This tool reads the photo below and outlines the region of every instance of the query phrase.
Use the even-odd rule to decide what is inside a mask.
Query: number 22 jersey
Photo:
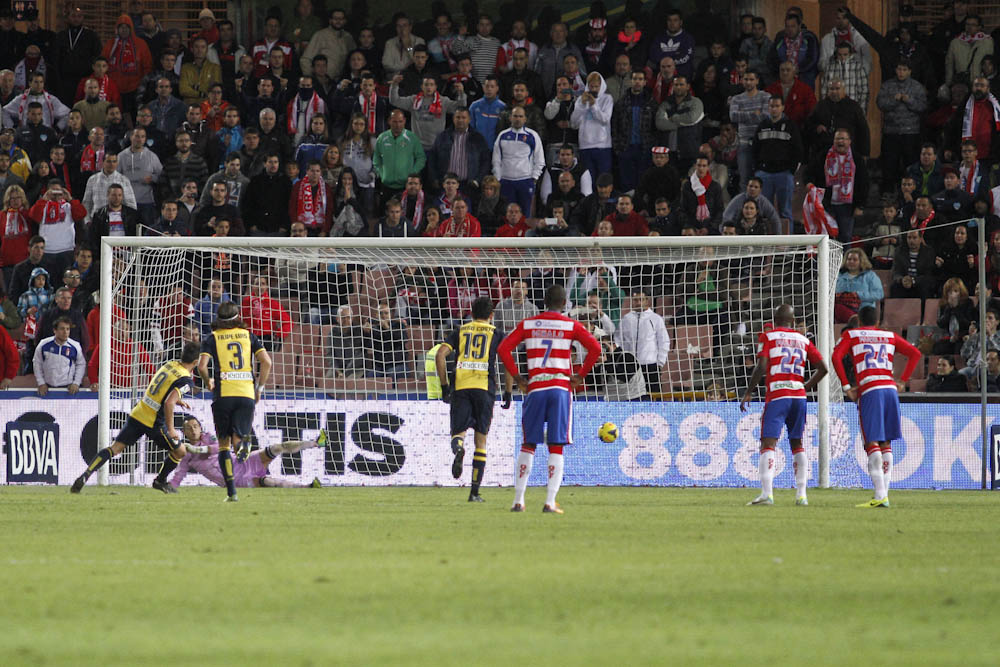
[[[820,353],[813,343],[799,331],[783,327],[776,327],[761,333],[758,340],[760,345],[758,356],[766,361],[765,383],[766,387],[765,402],[788,398],[807,398],[804,386],[806,369],[805,364],[807,360],[813,364],[818,364],[822,358]]]
[[[894,332],[878,329],[874,327],[860,327],[844,331],[833,352],[833,364],[842,384],[847,385],[847,378],[843,365],[845,355],[850,354],[855,369],[856,385],[860,396],[875,389],[886,388],[897,390],[893,372],[894,368],[894,357],[897,351],[907,357],[908,362],[900,379],[905,383],[914,371],[921,355],[918,349]]]

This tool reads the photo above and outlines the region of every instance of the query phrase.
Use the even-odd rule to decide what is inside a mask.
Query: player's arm
[[[807,349],[807,357],[811,364],[816,369],[812,376],[807,381],[804,386],[805,391],[808,392],[815,388],[824,377],[828,374],[829,370],[820,353],[814,345],[810,344]]]
[[[518,371],[517,365],[513,357],[513,351],[517,346],[525,337],[525,330],[520,322],[515,329],[503,339],[497,349],[497,353],[501,360],[506,370],[512,378],[512,380],[518,387],[522,393],[527,394],[527,383],[520,375]]]
[[[758,356],[756,364],[753,371],[747,388],[742,398],[740,405],[740,410],[745,412],[752,397],[752,392],[754,388],[758,386],[765,376],[767,365],[767,359],[763,356]]]
[[[199,361],[197,369],[203,383],[203,386],[207,388],[208,391],[214,391],[214,380],[208,375],[208,365],[211,355],[206,352],[202,352],[199,358]]]
[[[842,337],[833,350],[832,355],[832,362],[836,373],[845,391],[850,388],[843,362],[843,358],[849,352],[849,343],[847,337]]]
[[[915,371],[917,366],[922,356],[921,351],[904,338],[894,333],[894,344],[896,348],[896,352],[901,354],[907,358],[907,364],[897,384],[898,388],[902,391],[905,387],[900,385],[905,385]]]
[[[510,373],[504,368],[504,387],[502,409],[509,409],[512,402],[512,389],[513,391],[514,380]]]
[[[255,400],[260,400],[266,386],[266,383],[269,378],[272,367],[272,361],[267,350],[262,347],[257,350],[255,355],[259,364],[256,391],[257,396]]]
[[[181,438],[174,426],[174,419],[175,407],[181,402],[181,391],[180,386],[174,386],[169,392],[167,398],[163,404],[163,408],[166,432],[170,439],[175,443],[181,442]]]
[[[597,363],[600,359],[602,354],[602,347],[595,337],[580,323],[576,321],[574,329],[575,339],[582,343],[587,353],[583,364],[578,375],[571,379],[571,386],[576,381],[574,388],[582,384],[582,381]]]
[[[447,399],[450,395],[451,389],[447,372],[447,359],[453,351],[452,346],[447,342],[443,342],[435,354],[435,364],[442,391],[442,399]]]

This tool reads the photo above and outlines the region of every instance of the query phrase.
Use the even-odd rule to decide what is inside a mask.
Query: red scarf
[[[712,182],[711,173],[707,171],[704,178],[699,178],[696,171],[691,174],[689,181],[693,191],[697,198],[696,220],[700,222],[709,219],[711,215],[707,203],[707,190]]]
[[[844,156],[836,152],[835,148],[831,147],[827,153],[824,170],[827,187],[831,187],[831,204],[852,204],[855,174],[855,164],[850,148]]]
[[[25,216],[26,210],[8,209],[3,214],[5,219],[3,237],[12,237],[22,235],[26,235],[30,233],[30,228]]]
[[[512,38],[502,46],[505,56],[505,62],[510,64],[512,70],[512,66],[514,51],[518,48],[524,48],[529,50],[529,61],[531,56],[529,43],[527,39],[517,40]]]
[[[316,201],[313,196],[312,186],[307,179],[303,179],[298,199],[297,214],[297,220],[301,222],[309,229],[315,229],[322,228],[327,208],[326,189],[326,184],[321,180],[316,187],[319,195]]]
[[[70,181],[71,181],[69,167],[68,163],[64,162],[61,166],[61,174],[59,167],[53,163],[49,162],[50,171],[53,177],[58,177],[63,183],[63,187],[71,196]]]
[[[930,215],[922,221],[919,221],[915,212],[910,219],[910,228],[911,230],[915,229],[920,230],[922,234],[935,218],[936,212],[932,209]]]
[[[436,90],[433,99],[428,110],[431,114],[437,118],[440,118],[443,112],[440,95]],[[414,113],[421,108],[424,97],[422,92],[416,95],[413,102]]]
[[[737,69],[732,69],[729,74],[730,84],[737,85],[741,83],[741,79],[742,75]]]
[[[804,227],[807,234],[826,234],[832,238],[836,238],[839,233],[839,227],[836,220],[826,212],[822,202],[825,190],[810,183],[802,206]]]
[[[800,29],[799,35],[793,40],[786,35],[784,38],[784,42],[786,49],[786,53],[785,60],[797,64],[799,59],[799,52],[803,45],[803,33]]]
[[[980,165],[977,159],[971,169],[963,165],[960,168],[961,187],[970,195],[974,195],[980,176]]]
[[[425,195],[422,189],[417,196],[414,213],[413,217],[411,221],[414,226],[419,225],[422,220],[422,212],[424,204],[424,199]],[[401,200],[402,211],[404,220],[406,216],[408,193],[404,190]]]
[[[665,82],[662,73],[658,73],[655,79],[653,90],[653,95],[657,102],[661,102],[672,94],[673,80],[672,78],[669,82]]]
[[[300,110],[300,99],[297,94],[294,99],[289,103],[287,111],[287,130],[289,134],[294,135],[298,132],[297,121]],[[321,98],[314,92],[306,107],[303,133],[310,132],[311,119],[318,113],[323,113],[324,109],[320,109]]]
[[[105,74],[100,79],[96,79],[99,84],[99,90],[98,99],[102,101],[110,101],[107,94],[107,85],[110,80],[109,75]]]
[[[109,56],[109,63],[111,71],[115,71],[127,74],[133,74],[137,72],[138,68],[134,38],[123,39],[116,37]]]
[[[92,145],[88,144],[83,151],[81,157],[80,168],[81,172],[96,172],[103,163],[105,152],[103,147],[97,151],[93,149]]]
[[[617,38],[619,42],[626,45],[631,44],[637,44],[641,40],[642,32],[637,29],[630,37],[623,32],[625,31],[619,31]]]
[[[366,99],[363,94],[359,94],[359,103],[361,106],[364,117],[365,115],[368,132],[374,136],[376,128],[377,93],[373,91],[370,97]]]
[[[603,41],[595,44],[589,42],[585,48],[585,52],[587,61],[593,64],[599,61],[607,43],[607,39]]]
[[[964,31],[958,35],[958,39],[964,42],[969,43],[974,43],[986,38],[987,35],[981,31],[973,35],[967,35]]]
[[[836,28],[834,30],[834,43],[838,46],[844,43],[850,44],[853,49],[853,30],[850,25],[846,30],[842,31]]]

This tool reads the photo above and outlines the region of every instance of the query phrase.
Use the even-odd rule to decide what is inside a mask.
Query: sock
[[[114,456],[110,448],[104,448],[97,453],[94,459],[92,459],[83,475],[85,479],[89,478],[91,474],[102,466]]]
[[[803,451],[793,454],[793,466],[795,479],[796,493],[796,498],[802,498],[806,497],[807,482],[809,469],[806,453]]]
[[[464,436],[458,435],[452,437],[451,442],[452,453],[457,453],[457,449],[464,447]]]
[[[534,451],[526,451],[522,448],[518,456],[515,471],[515,497],[514,504],[524,505],[524,498],[526,488],[532,467],[534,455]]]
[[[164,459],[159,472],[156,478],[157,481],[162,482],[166,482],[168,476],[177,466],[180,462],[181,459],[175,459],[175,453],[170,451]]]
[[[882,468],[886,494],[890,487],[891,479],[894,457],[891,449],[883,449],[881,452],[883,463]]]
[[[556,502],[556,497],[562,482],[564,466],[564,458],[563,454],[555,454],[550,452],[548,462],[548,477],[546,505],[554,506]]]
[[[284,453],[294,453],[307,448],[317,447],[316,441],[289,441],[267,446],[266,449],[270,452],[269,457],[276,458]]]
[[[472,468],[472,484],[470,496],[478,495],[486,463],[486,450],[477,448],[474,454]]]
[[[218,453],[218,462],[225,481],[228,495],[231,497],[236,495],[236,490],[234,481],[233,464],[229,448],[225,449],[220,449]]]
[[[886,498],[886,488],[883,473],[883,466],[882,453],[877,448],[868,455],[868,471],[872,480],[875,499],[880,500]]]
[[[775,460],[775,452],[769,449],[760,452],[759,463],[758,467],[761,486],[761,497],[772,497],[773,493],[773,484]]]

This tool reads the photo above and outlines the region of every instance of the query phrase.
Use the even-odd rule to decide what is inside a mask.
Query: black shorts
[[[255,408],[255,401],[249,398],[241,397],[222,397],[215,400],[212,404],[212,411],[216,431],[216,435],[219,440],[233,436],[237,436],[241,441],[249,438],[252,432],[252,425]]]
[[[450,414],[451,422],[451,435],[463,434],[471,427],[476,433],[488,434],[492,422],[495,399],[494,394],[482,389],[465,389],[453,391]]]
[[[169,442],[164,432],[165,426],[161,421],[152,427],[146,426],[134,418],[129,416],[124,426],[115,438],[115,441],[120,442],[128,447],[134,445],[142,436],[146,436],[150,441],[167,449],[171,449]]]

